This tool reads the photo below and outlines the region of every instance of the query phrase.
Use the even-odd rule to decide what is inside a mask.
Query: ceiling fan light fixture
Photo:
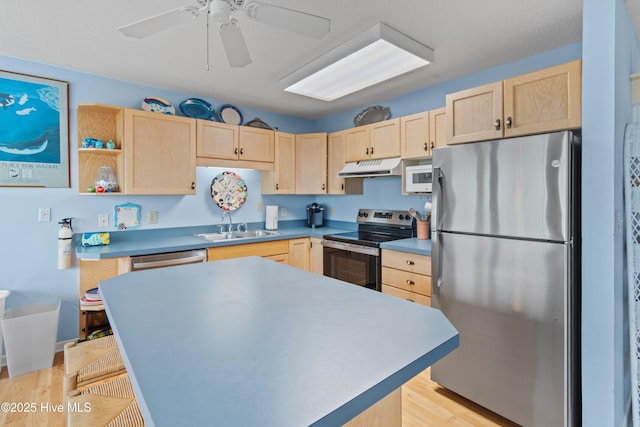
[[[331,101],[406,73],[434,62],[434,51],[383,23],[378,23],[364,32],[349,40],[308,63],[280,80],[281,88],[286,91],[326,101]]]

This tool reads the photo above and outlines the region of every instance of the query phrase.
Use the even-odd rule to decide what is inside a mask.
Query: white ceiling
[[[262,0],[267,3],[331,18],[331,32],[319,41],[252,21],[237,13],[253,62],[242,69],[229,69],[217,32],[212,32],[210,42],[210,70],[206,71],[206,39],[204,15],[182,26],[171,28],[143,40],[125,37],[116,29],[120,26],[183,5],[197,6],[196,0],[0,0],[0,54],[88,72],[116,79],[193,94],[197,96],[301,117],[316,118],[338,112],[369,105],[422,88],[581,41],[582,37],[582,0],[549,0],[527,1],[499,0],[406,0],[395,2],[384,0],[332,0],[314,1],[292,0]],[[332,102],[324,102],[284,92],[279,87],[279,79],[320,54],[379,21],[391,26],[435,50],[435,64]]]

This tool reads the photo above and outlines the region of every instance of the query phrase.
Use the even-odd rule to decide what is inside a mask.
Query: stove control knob
[[[399,215],[399,220],[401,220],[401,221],[405,219],[404,215],[402,214]]]
[[[368,213],[366,212],[363,214],[366,219],[368,217]]]

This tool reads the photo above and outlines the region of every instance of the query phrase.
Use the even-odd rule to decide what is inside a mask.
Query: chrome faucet
[[[229,233],[233,232],[233,225],[231,216],[229,212],[227,211],[223,211],[221,218],[221,221],[225,222],[224,221],[225,215],[228,217],[229,221],[228,231]],[[220,227],[220,232],[223,233],[224,231],[224,224],[221,224]]]

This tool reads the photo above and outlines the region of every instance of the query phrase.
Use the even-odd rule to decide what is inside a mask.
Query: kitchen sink
[[[282,234],[276,231],[262,230],[250,230],[246,231],[238,231],[218,233],[211,233],[195,234],[195,236],[206,240],[212,242],[216,242],[220,241],[240,239],[247,238],[254,238],[275,236]]]

